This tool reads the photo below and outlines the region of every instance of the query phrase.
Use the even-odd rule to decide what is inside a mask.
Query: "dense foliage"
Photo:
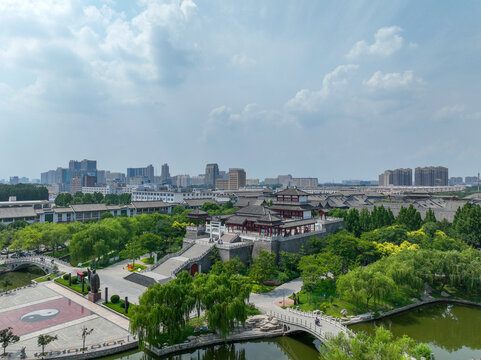
[[[16,200],[19,201],[44,200],[48,200],[48,191],[46,187],[29,184],[15,184],[17,185],[0,184],[0,201],[8,201],[10,196],[16,196]]]
[[[139,340],[141,344],[147,343],[159,346],[163,334],[167,335],[170,343],[175,343],[179,338],[193,310],[197,309],[198,315],[202,309],[206,315],[208,326],[224,337],[233,329],[236,321],[244,323],[247,317],[247,302],[251,289],[249,281],[246,277],[236,274],[197,274],[194,279],[185,271],[180,273],[177,277],[164,285],[156,284],[148,289],[139,299],[139,306],[132,310],[130,326],[132,331],[139,336]]]
[[[56,197],[55,202],[56,206],[65,207],[70,205],[81,204],[94,204],[103,203],[107,205],[126,205],[131,203],[131,194],[126,193],[122,194],[108,194],[104,196],[102,193],[98,192],[91,194],[83,194],[82,192],[78,192],[72,196],[70,193],[61,193]]]
[[[431,351],[428,345],[423,343],[417,343],[406,335],[396,339],[390,331],[382,327],[378,327],[374,336],[369,336],[363,332],[351,337],[347,337],[342,333],[326,342],[323,346],[320,356],[320,360],[404,360],[408,358],[414,358],[419,360],[422,356],[427,359],[430,357]],[[407,358],[405,354],[410,355]]]

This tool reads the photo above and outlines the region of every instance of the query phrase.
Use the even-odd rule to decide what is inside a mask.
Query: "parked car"
[[[18,258],[21,256],[19,254],[15,253],[11,255],[11,258]]]
[[[7,255],[8,253],[8,249],[3,249],[2,248],[1,255]]]

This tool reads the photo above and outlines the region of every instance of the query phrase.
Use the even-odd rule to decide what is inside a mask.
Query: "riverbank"
[[[177,344],[170,346],[166,346],[161,348],[152,346],[148,346],[148,351],[157,356],[163,356],[180,352],[214,345],[252,340],[257,340],[282,336],[284,333],[281,326],[275,318],[270,318],[266,315],[255,315],[247,319],[245,327],[239,326],[229,335],[224,339],[216,334],[204,334],[197,336],[192,336],[185,342],[181,344]]]
[[[342,324],[347,326],[371,321],[381,319],[397,314],[416,308],[427,305],[431,304],[440,303],[450,303],[466,305],[481,307],[481,303],[474,302],[469,300],[456,299],[450,298],[430,298],[411,304],[395,309],[385,312],[379,312],[379,316],[374,316],[372,313],[364,314],[355,317],[348,321],[342,321]]]

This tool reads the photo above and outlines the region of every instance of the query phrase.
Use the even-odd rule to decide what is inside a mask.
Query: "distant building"
[[[465,179],[465,184],[468,185],[476,185],[478,182],[478,176],[466,176]]]
[[[212,185],[212,186],[216,184],[216,181],[219,177],[219,169],[218,164],[214,163],[210,164],[206,164],[205,174],[205,184],[208,185]]]
[[[197,176],[191,176],[190,180],[191,182],[191,186],[200,186],[205,185],[205,174],[201,174]]]
[[[96,185],[103,185],[107,184],[106,175],[106,171],[104,170],[97,170]]]
[[[279,183],[278,178],[265,178],[264,183],[264,185],[278,185]]]
[[[461,185],[463,184],[463,178],[461,177],[453,177],[449,178],[449,184],[450,186]]]
[[[58,167],[56,170],[56,183],[59,184],[70,184],[71,177],[70,170],[66,168],[64,168]]]
[[[229,169],[228,178],[228,190],[237,190],[246,186],[246,173],[244,169],[238,168],[231,168]]]
[[[126,181],[126,176],[124,173],[120,172],[114,172],[106,171],[105,175],[107,183],[117,182],[120,183],[125,183]]]
[[[318,185],[318,178],[293,178],[290,184],[301,188],[316,188]]]
[[[280,184],[285,187],[291,186],[292,184],[293,177],[289,174],[287,175],[279,175],[278,178],[278,184]]]
[[[172,185],[174,185],[178,187],[179,188],[186,188],[190,186],[191,186],[190,177],[191,176],[186,174],[184,175],[177,175],[171,180],[174,180]]]
[[[246,185],[249,186],[258,186],[260,183],[259,179],[246,179]]]
[[[20,183],[20,180],[18,176],[14,176],[10,177],[9,183],[12,185],[15,185]]]
[[[169,165],[166,163],[164,163],[161,168],[161,184],[166,184],[170,183],[171,176],[170,175]]]
[[[382,174],[379,175],[379,186],[412,186],[412,169],[408,168],[401,168],[399,169],[391,170],[387,170]]]
[[[152,184],[154,181],[154,168],[151,164],[146,167],[142,168],[127,168],[127,177],[128,179],[137,178],[145,178],[149,180]]]
[[[42,184],[49,185],[56,184],[56,171],[54,170],[49,170],[49,171],[42,173],[41,172],[41,176],[40,183]]]
[[[417,167],[415,170],[415,186],[448,186],[448,168],[440,166],[437,167],[423,167],[425,168]]]

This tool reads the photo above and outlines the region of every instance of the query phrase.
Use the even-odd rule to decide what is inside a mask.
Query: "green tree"
[[[61,207],[66,207],[70,205],[71,204],[73,200],[73,196],[69,193],[59,193],[55,199],[55,202],[56,206]]]
[[[12,330],[13,330],[12,327],[8,327],[5,329],[0,330],[0,343],[2,344],[3,350],[3,356],[6,356],[6,348],[11,344],[18,342],[20,339],[20,337],[14,334]]]
[[[6,278],[3,282],[3,285],[4,291],[8,293],[8,287],[14,284],[10,281],[10,280]]]
[[[365,206],[361,211],[359,217],[359,222],[360,230],[362,233],[367,232],[371,230],[371,216],[369,211]]]
[[[181,334],[189,317],[190,312],[195,308],[195,300],[192,277],[184,270],[174,279],[162,285],[158,283],[150,287],[143,293],[139,299],[139,305],[131,310],[130,324],[131,331],[138,335],[139,343],[142,347],[145,343],[153,344],[157,344],[163,330],[167,335],[172,344]]]
[[[140,235],[139,239],[142,249],[150,253],[150,257],[152,257],[153,252],[159,248],[163,251],[165,250],[165,247],[161,237],[157,235],[150,233],[144,233]]]
[[[268,252],[264,250],[261,250],[258,258],[254,260],[252,264],[249,272],[249,276],[253,282],[258,283],[261,287],[262,291],[264,287],[264,282],[274,276],[276,271],[275,260],[275,254]]]
[[[425,214],[424,224],[429,223],[429,222],[436,223],[437,221],[434,212],[430,207]]]
[[[104,197],[104,195],[102,193],[98,192],[94,192],[93,194],[93,198],[95,203],[101,203],[103,201]]]
[[[472,246],[477,247],[481,247],[481,207],[478,205],[473,205],[468,202],[462,207],[458,208],[455,214],[453,222],[451,231],[455,237]]]
[[[409,358],[413,357],[418,360],[422,357],[429,358],[431,353],[429,346],[423,343],[418,344],[412,339],[405,335],[396,339],[390,331],[382,327],[377,327],[374,336],[370,336],[363,332],[355,334],[354,336],[346,336],[342,333],[335,337],[331,337],[328,341],[324,343],[320,353],[320,360],[406,360],[406,354]]]
[[[420,229],[422,225],[422,219],[420,214],[411,203],[408,208],[401,207],[400,211],[396,220],[397,224],[403,225],[410,231],[412,231]]]
[[[354,234],[354,236],[359,237],[361,233],[360,217],[359,212],[357,209],[353,208],[349,210],[349,211],[346,218],[345,219],[345,223],[346,229],[350,232]]]
[[[37,343],[39,347],[41,347],[42,350],[41,355],[44,355],[45,353],[45,346],[58,339],[58,337],[56,336],[52,336],[47,334],[43,334],[38,336]]]
[[[139,237],[135,237],[129,242],[127,244],[124,250],[121,251],[121,255],[127,258],[132,260],[132,266],[135,267],[135,260],[139,258],[145,251],[145,250],[142,246],[142,245],[141,241]]]

